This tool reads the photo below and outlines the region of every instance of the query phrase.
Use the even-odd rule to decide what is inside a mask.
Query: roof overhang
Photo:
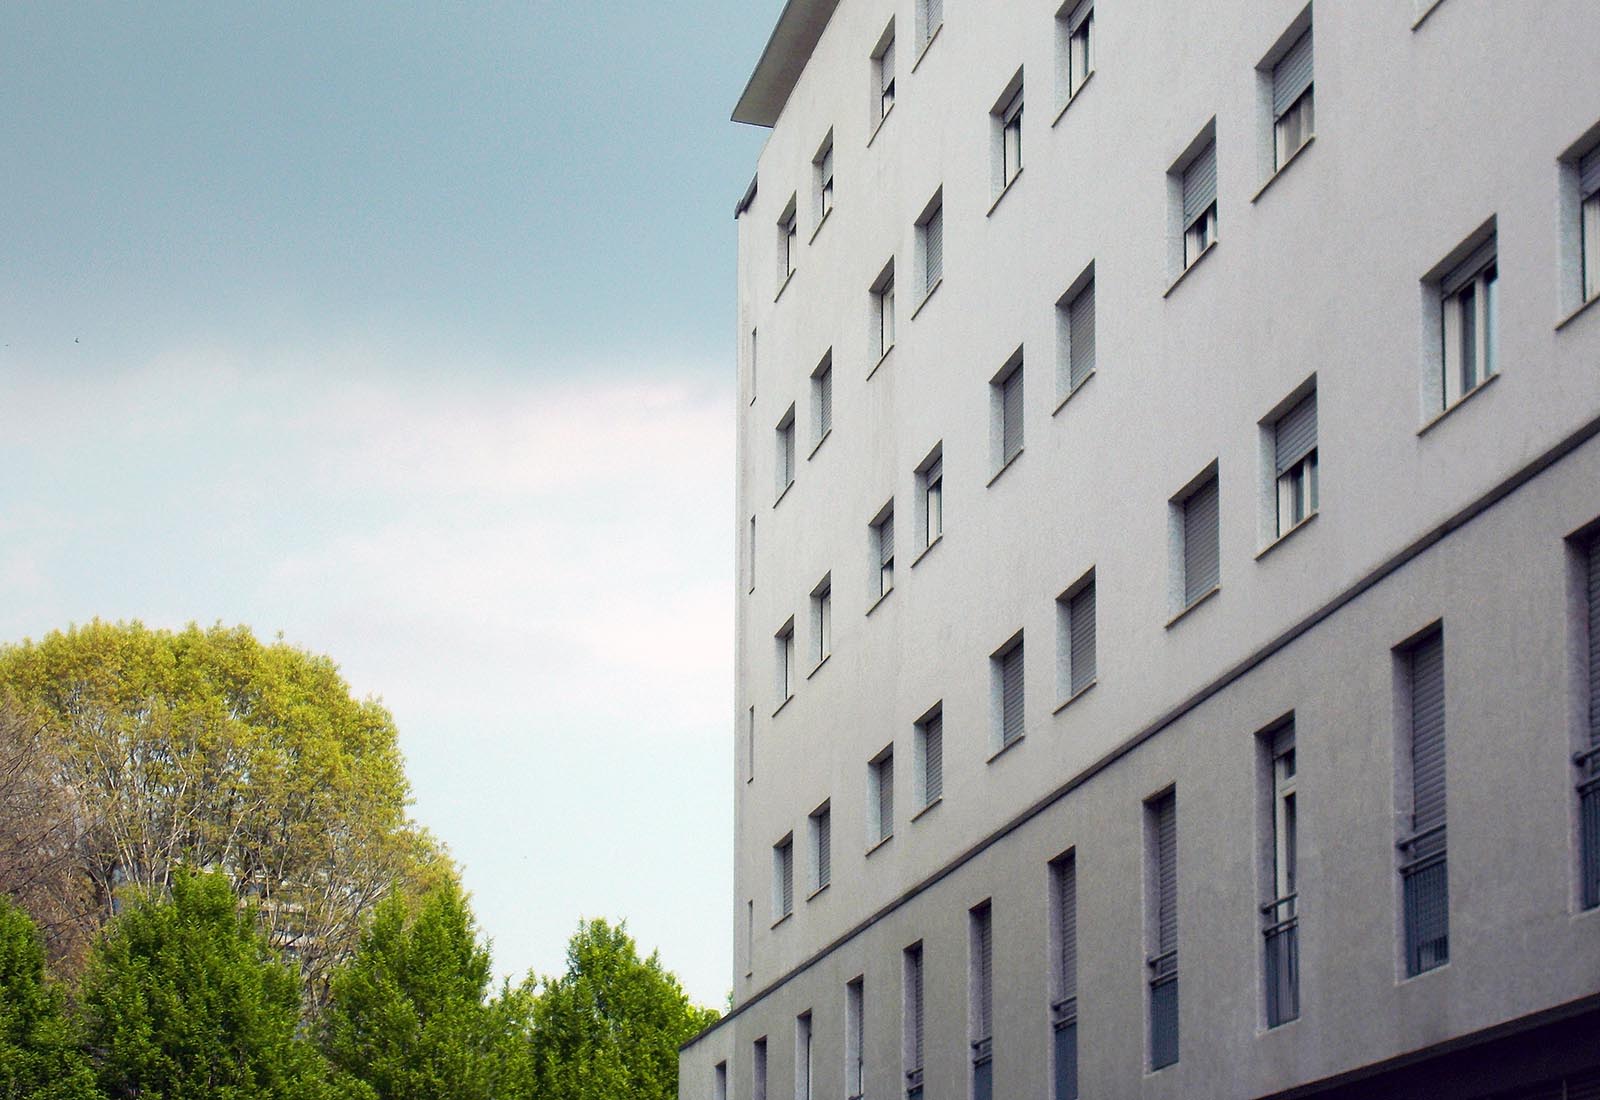
[[[767,127],[774,125],[796,84],[837,5],[838,0],[787,0],[765,49],[732,114],[732,121]]]

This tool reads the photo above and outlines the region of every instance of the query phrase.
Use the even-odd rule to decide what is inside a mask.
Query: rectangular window
[[[1447,409],[1497,372],[1497,240],[1493,236],[1440,280],[1442,369],[1439,410]]]
[[[744,942],[744,956],[746,964],[745,975],[748,980],[753,974],[753,949],[755,920],[754,915],[754,899],[747,899],[746,907],[746,918]]]
[[[1096,37],[1094,31],[1094,13],[1093,0],[1068,0],[1057,16],[1064,41],[1063,58],[1064,65],[1063,100],[1071,100],[1094,70]]]
[[[869,763],[869,847],[885,841],[893,835],[894,823],[894,780],[893,749],[892,744]]]
[[[942,187],[916,222],[918,251],[922,262],[923,283],[922,290],[924,298],[933,291],[942,278],[943,248]]]
[[[811,848],[812,867],[811,894],[828,886],[831,881],[831,800],[824,803],[810,814],[808,819]]]
[[[717,1063],[714,1072],[714,1100],[728,1100],[728,1075],[726,1062]]]
[[[1024,382],[1022,349],[1018,349],[991,382],[991,414],[995,471],[1002,470],[1022,452],[1024,444]]]
[[[1023,638],[1020,632],[1015,638],[990,658],[993,669],[997,748],[1005,748],[1021,738],[1025,731],[1024,686],[1024,649]]]
[[[1077,910],[1075,853],[1069,851],[1049,864],[1050,900],[1050,940],[1052,948],[1051,982],[1052,986],[1051,1017],[1053,1040],[1053,1100],[1078,1100],[1077,1001]]]
[[[1015,180],[1022,168],[1022,125],[1024,101],[1022,75],[1020,71],[991,111],[991,124],[994,146],[994,192],[997,197]]]
[[[1586,633],[1588,697],[1588,728],[1586,741],[1574,761],[1579,771],[1578,792],[1580,807],[1580,861],[1582,881],[1581,899],[1583,908],[1590,909],[1600,906],[1600,534],[1589,539],[1583,555],[1583,586],[1586,615]]]
[[[1405,974],[1409,978],[1446,963],[1449,957],[1445,776],[1445,719],[1443,631],[1436,630],[1403,650],[1400,656],[1409,700],[1409,812],[1408,831],[1399,842],[1403,903]]]
[[[1217,473],[1213,469],[1175,503],[1178,515],[1181,545],[1182,597],[1181,609],[1192,606],[1220,585],[1219,487]]]
[[[1267,803],[1264,818],[1268,831],[1265,856],[1268,897],[1259,910],[1263,919],[1266,1024],[1271,1029],[1299,1016],[1298,908],[1297,873],[1297,823],[1295,729],[1292,718],[1261,736],[1260,745],[1265,757],[1267,781],[1263,792]]]
[[[1285,412],[1274,424],[1274,464],[1276,507],[1276,535],[1281,536],[1318,511],[1317,393],[1314,389]]]
[[[894,264],[892,259],[872,286],[874,333],[877,353],[880,360],[894,347],[896,340],[896,322]]]
[[[792,616],[780,630],[776,637],[778,668],[778,684],[780,703],[788,700],[793,697],[797,669],[795,659],[794,621]]]
[[[1578,161],[1579,200],[1582,298],[1586,302],[1600,296],[1600,148],[1592,150]]]
[[[943,765],[942,742],[942,707],[937,707],[916,725],[916,757],[919,804],[924,808],[939,800],[942,796]]]
[[[943,23],[943,0],[918,0],[918,12],[919,42],[925,47]]]
[[[863,1100],[865,1083],[864,1062],[864,978],[858,977],[848,983],[846,989],[846,1008],[845,1075],[848,1100]]]
[[[812,654],[813,664],[818,666],[831,655],[832,614],[831,601],[831,574],[824,577],[811,594],[811,607],[812,629],[814,642]]]
[[[1181,177],[1181,204],[1183,239],[1182,268],[1187,269],[1217,240],[1217,208],[1216,145],[1213,137],[1200,150],[1183,170]]]
[[[746,782],[752,782],[755,776],[755,706],[750,706],[747,713],[746,734],[746,750],[745,754],[746,770],[745,776]]]
[[[886,595],[894,586],[894,522],[892,501],[872,524],[872,537],[878,596]]]
[[[753,1088],[752,1093],[753,1100],[767,1100],[767,1039],[763,1037],[754,1041],[752,1049]]]
[[[1060,659],[1058,693],[1062,700],[1071,699],[1095,682],[1097,674],[1096,651],[1096,593],[1094,572],[1092,568],[1087,574],[1057,598],[1058,638]]]
[[[812,401],[812,421],[813,425],[812,442],[813,450],[830,433],[832,424],[832,352],[830,348],[814,371],[811,377]]]
[[[779,275],[781,284],[793,274],[798,261],[798,223],[796,198],[792,196],[778,223],[779,257],[780,262]]]
[[[919,942],[903,950],[904,1001],[903,1014],[904,1024],[903,1053],[905,1084],[907,1100],[922,1100],[923,1091],[924,1039],[924,1005],[923,944]]]
[[[930,546],[942,536],[943,524],[942,481],[942,444],[918,472],[918,482],[923,520],[923,547]]]
[[[895,101],[896,74],[894,24],[892,19],[873,55],[873,70],[876,90],[877,119],[880,121],[887,116]]]
[[[748,529],[747,552],[747,573],[748,591],[754,592],[756,584],[756,527],[757,517],[753,515],[749,518]]]
[[[820,226],[821,222],[830,214],[834,204],[835,187],[834,172],[834,143],[831,129],[814,161],[816,188],[816,224]]]
[[[1175,792],[1169,791],[1147,803],[1148,889],[1147,922],[1150,1031],[1150,1067],[1153,1072],[1179,1061],[1178,963],[1177,940],[1177,848]]]
[[[1095,291],[1092,263],[1057,304],[1058,348],[1058,389],[1063,399],[1078,389],[1096,369],[1095,317]]]
[[[807,1011],[798,1016],[796,1022],[795,1085],[794,1095],[796,1100],[813,1100],[812,1080],[813,1070],[813,1033],[811,1012]]]
[[[969,912],[971,965],[970,982],[970,1015],[973,1100],[993,1100],[993,957],[991,904],[986,901]]]
[[[748,400],[750,404],[754,404],[757,394],[757,364],[758,342],[758,330],[753,328],[750,334],[748,353]]]
[[[1274,131],[1274,169],[1279,168],[1310,139],[1314,131],[1314,104],[1312,50],[1312,31],[1307,29],[1272,68],[1272,88]]]
[[[776,494],[780,498],[794,482],[796,469],[795,420],[795,407],[791,404],[776,427]]]
[[[793,836],[789,833],[773,848],[773,909],[775,922],[792,914],[794,901],[793,880]]]

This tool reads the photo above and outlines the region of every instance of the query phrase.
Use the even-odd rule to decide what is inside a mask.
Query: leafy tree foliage
[[[79,1052],[76,1035],[65,1012],[61,991],[45,977],[45,955],[41,937],[28,916],[0,896],[0,1100],[93,1100],[98,1096],[87,1060]]]
[[[83,992],[89,1045],[96,1055],[100,1087],[114,1100],[322,1100],[361,1098],[361,1086],[338,1078],[310,1044],[298,1040],[300,997],[298,972],[271,947],[249,910],[241,907],[226,878],[220,874],[194,875],[180,871],[173,875],[169,897],[135,897],[113,921],[91,955]]]
[[[716,1011],[692,1006],[675,976],[663,968],[657,952],[642,960],[624,925],[613,926],[601,919],[583,923],[568,945],[566,974],[547,981],[534,1006],[531,1036],[535,1093],[541,1100],[607,1100],[623,1096],[639,1100],[672,1100],[676,1097],[678,1046],[718,1018]]]

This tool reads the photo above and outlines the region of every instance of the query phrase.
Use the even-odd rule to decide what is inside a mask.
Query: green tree
[[[508,989],[500,1001],[489,1003],[490,955],[479,942],[467,900],[455,884],[445,884],[410,906],[397,896],[380,903],[352,958],[333,975],[330,1001],[322,1021],[324,1050],[332,1062],[370,1085],[380,1100],[491,1100],[525,1093],[511,1091],[509,1078],[520,1075],[519,1056],[526,1005],[523,993]]]
[[[45,977],[45,954],[41,936],[27,915],[0,896],[0,1100],[91,1100],[98,1096],[87,1060],[81,1055],[74,1031],[64,1009],[61,991]]]
[[[218,874],[194,875],[180,871],[173,876],[169,897],[134,896],[111,924],[91,954],[82,992],[88,1044],[97,1059],[99,1085],[112,1100],[356,1100],[366,1094],[359,1084],[338,1076],[309,1042],[299,1039],[300,978],[295,968],[282,960],[261,932],[252,913],[239,904],[226,878]]]
[[[531,1042],[536,1095],[542,1100],[610,1100],[619,1096],[635,1100],[673,1100],[677,1095],[678,1047],[718,1018],[717,1011],[693,1006],[676,978],[661,965],[658,952],[642,960],[625,924],[613,926],[601,919],[583,923],[568,945],[566,974],[547,981],[534,1007]]]

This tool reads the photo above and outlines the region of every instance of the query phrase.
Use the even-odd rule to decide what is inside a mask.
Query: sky
[[[450,846],[501,974],[557,973],[580,917],[625,918],[644,950],[658,949],[697,1001],[720,1006],[731,986],[734,204],[749,181],[764,133],[727,120],[780,8],[779,0],[478,4],[231,3],[97,4],[56,1],[0,5],[0,145],[6,153],[0,221],[0,640],[28,638],[95,617],[165,626],[236,622],[336,659],[357,694],[380,697],[396,716],[420,821]]]

